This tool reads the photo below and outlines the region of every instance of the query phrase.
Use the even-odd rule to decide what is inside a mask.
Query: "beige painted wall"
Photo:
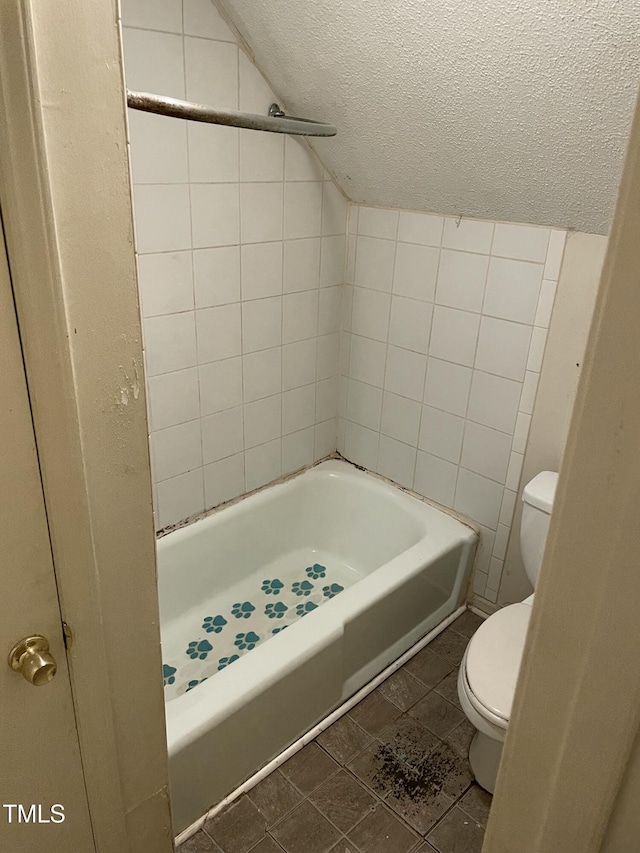
[[[638,849],[638,733],[640,729],[640,670],[637,665],[640,529],[637,520],[640,491],[640,352],[636,319],[640,313],[640,113],[636,113],[613,227],[609,242],[564,457],[541,575],[538,585],[483,853],[598,853],[602,850],[633,853]]]
[[[640,809],[638,805],[640,801],[640,733],[636,738],[609,822],[601,849],[602,853],[635,853],[640,847]]]
[[[100,853],[165,853],[173,849],[170,820],[153,522],[140,318],[138,307],[117,0],[96,4],[67,0],[54,4],[11,0],[0,4],[0,194],[55,567],[61,615],[73,631],[73,643],[68,654],[84,774],[96,846]]]
[[[595,300],[607,243],[605,236],[573,232],[568,235],[530,429],[518,494],[521,496],[524,485],[541,470],[558,471],[564,450],[594,308]],[[522,505],[518,499],[498,599],[498,605],[520,601],[532,592],[521,558],[519,534]]]

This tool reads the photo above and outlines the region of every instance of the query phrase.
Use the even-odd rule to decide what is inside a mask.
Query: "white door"
[[[3,235],[0,231],[0,637],[0,850],[9,853],[91,853],[95,852],[84,782],[62,625],[26,381]],[[15,658],[34,684],[7,664],[10,651],[22,640],[40,634],[50,643],[50,654],[29,652]]]

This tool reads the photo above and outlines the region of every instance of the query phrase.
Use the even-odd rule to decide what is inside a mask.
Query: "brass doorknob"
[[[21,639],[11,650],[8,660],[9,666],[15,671],[21,673],[28,682],[36,686],[41,686],[50,682],[57,672],[57,665],[49,649],[49,644],[46,638],[40,635],[35,635]]]

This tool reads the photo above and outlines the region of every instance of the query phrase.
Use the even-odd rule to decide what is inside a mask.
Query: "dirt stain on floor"
[[[416,803],[434,801],[442,791],[447,778],[458,774],[459,768],[456,759],[437,748],[427,754],[417,741],[407,743],[407,737],[393,739],[388,743],[381,744],[374,757],[378,767],[372,781],[376,790],[381,794],[387,791],[394,797]]]

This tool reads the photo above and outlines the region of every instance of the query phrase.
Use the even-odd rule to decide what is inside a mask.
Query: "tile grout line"
[[[319,237],[319,244],[320,250],[318,256],[317,283],[317,299],[315,339],[316,343],[315,360],[315,365],[314,412],[313,420],[314,428],[314,450],[313,454],[315,458],[315,428],[317,421],[318,377],[318,363],[319,359],[318,350],[319,350],[318,343],[320,336],[320,304],[322,263],[323,249],[323,225],[325,210],[325,189],[324,170],[321,185],[320,212]],[[317,160],[315,153],[304,139],[305,146],[313,158]]]
[[[242,484],[243,492],[247,492],[247,474],[245,412],[246,403],[245,374],[245,355],[244,312],[243,307],[245,303],[243,283],[243,245],[241,175],[241,135],[238,129],[237,137],[238,183],[237,187],[238,199],[238,256],[240,297],[239,301],[240,313],[240,364],[241,374],[240,379],[242,406],[241,410],[242,424]],[[240,89],[240,50],[236,40],[234,40],[236,45],[236,69],[237,91],[237,104],[239,108],[241,94]]]
[[[281,357],[280,380],[280,477],[283,473],[284,449],[284,347],[284,327],[285,305],[284,280],[285,252],[285,202],[287,180],[286,176],[287,162],[287,138],[285,137],[282,146],[282,179],[281,183],[282,189],[281,226],[282,239],[281,246],[282,272],[280,284],[281,305],[280,312],[280,349]]]
[[[398,210],[395,228],[395,232],[392,269],[389,296],[389,316],[387,320],[387,326],[385,344],[385,352],[383,376],[382,399],[377,432],[378,436],[377,440],[376,463],[375,470],[379,470],[380,454],[380,443],[382,412],[385,388],[386,384],[389,359],[389,333],[391,321],[391,313],[393,293],[393,289],[397,260],[399,224],[400,218],[400,213]]]
[[[456,800],[455,799],[442,815],[437,819],[424,836],[424,840],[428,842],[428,838],[435,830],[456,807],[458,807],[462,799],[473,787],[475,780],[473,780]],[[475,819],[471,818],[475,823]],[[464,812],[465,816],[468,813]]]
[[[303,798],[275,821],[269,829],[265,829],[265,834],[273,839],[275,843],[279,843],[272,834],[272,830],[276,828],[288,818],[297,809],[306,802],[316,810],[339,833],[340,837],[336,842],[337,845],[347,835],[326,815],[310,800],[311,796],[316,793],[329,781],[337,776],[340,772],[347,769],[337,762],[315,739],[309,743],[314,743],[337,764],[337,769],[335,770],[306,795],[295,783],[282,773],[283,777]],[[253,802],[249,791],[246,795],[260,812],[259,806]],[[281,772],[278,767],[275,772]],[[334,845],[329,849],[333,850]]]
[[[534,316],[534,323],[532,330],[527,356],[527,361],[525,371],[525,378],[531,356],[531,351],[534,344],[534,332],[535,328],[540,328],[535,325],[538,313],[538,309],[542,295],[545,280],[544,273],[547,267],[549,260],[549,254],[551,243],[551,231],[550,229],[545,254],[545,258],[543,268],[543,275],[538,294],[538,298],[536,302],[536,312]],[[495,589],[489,587],[488,582],[489,573],[487,573],[487,582],[484,589],[484,594],[495,592],[497,598],[501,584],[509,545],[514,534],[513,527],[513,521],[515,514],[515,505],[509,523],[509,529],[502,559],[500,560],[501,564],[500,571],[497,584]],[[493,559],[498,559],[496,556],[496,543],[494,539],[490,561],[489,568]],[[530,418],[524,441],[525,453],[531,425],[531,419]],[[547,328],[547,336],[542,351],[540,366],[541,369],[546,348],[548,333],[548,325]],[[512,440],[509,463],[511,463],[511,455],[514,451],[515,435],[515,426]],[[563,243],[563,256],[566,243],[566,234]],[[560,269],[562,264],[562,256],[560,262]],[[520,409],[520,400],[517,408]],[[523,388],[521,388],[521,395],[522,397]],[[520,474],[519,481],[522,474],[522,469]],[[554,304],[555,302],[555,292],[554,294]],[[506,490],[506,481],[505,483],[505,492]],[[504,491],[503,493],[503,502],[504,500]],[[499,519],[498,525],[501,523]]]
[[[460,452],[460,460],[462,456],[467,429],[468,417],[474,376],[476,372],[476,364],[482,324],[483,312],[484,307],[493,247],[495,238],[495,222],[493,222],[491,229],[491,237],[487,259],[487,269],[484,276],[482,299],[473,357],[472,363],[470,367],[471,371],[471,377],[465,409],[463,434]],[[460,481],[460,474],[463,467],[459,463],[456,475],[456,480],[453,492],[453,504],[455,505],[458,494],[458,488]]]
[[[416,443],[416,452],[413,469],[412,488],[415,488],[415,484],[418,467],[418,453],[424,415],[427,379],[429,365],[430,353],[437,293],[440,271],[442,255],[442,241],[444,234],[444,220],[440,236],[440,244],[438,248],[438,258],[435,275],[433,299],[431,310],[425,367],[425,373],[422,385],[422,398],[420,402],[420,413],[418,425],[418,435]]]
[[[193,304],[193,318],[195,342],[196,371],[198,391],[198,429],[200,440],[200,466],[195,466],[191,471],[200,469],[201,504],[203,512],[206,508],[206,504],[204,480],[204,440],[202,426],[203,415],[202,406],[202,395],[200,375],[200,351],[198,329],[198,319],[195,288],[194,242],[193,231],[193,213],[191,183],[191,168],[189,134],[188,125],[185,129],[186,145],[186,157],[189,203],[190,264],[191,272],[191,292]],[[182,46],[182,71],[183,77],[182,81],[186,100],[187,91],[186,39],[185,34],[185,20],[184,1],[181,5],[182,32],[180,34]],[[191,472],[187,471],[175,476],[180,476]],[[157,480],[156,486],[165,481]]]

